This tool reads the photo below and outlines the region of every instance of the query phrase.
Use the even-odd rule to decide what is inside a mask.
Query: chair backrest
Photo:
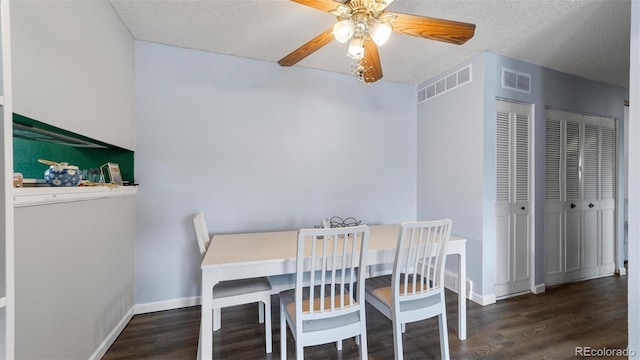
[[[365,224],[360,226],[324,229],[302,229],[298,231],[296,273],[296,321],[309,320],[326,317],[328,312],[333,312],[332,316],[339,316],[341,312],[353,312],[359,304],[357,300],[357,294],[364,294],[365,273],[364,269],[369,236],[369,228]],[[364,307],[364,296],[361,303]]]
[[[443,291],[444,281],[444,266],[446,258],[446,249],[450,238],[452,221],[448,219],[440,220],[402,223],[397,246],[392,277],[392,291],[394,302],[413,300],[433,295],[437,291]]]
[[[210,239],[203,212],[198,212],[193,218],[195,229],[197,239],[200,251],[203,257],[209,245]]]

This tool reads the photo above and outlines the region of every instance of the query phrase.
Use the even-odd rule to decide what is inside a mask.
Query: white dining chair
[[[300,360],[304,359],[304,347],[336,342],[340,351],[342,340],[354,337],[359,345],[361,359],[367,359],[367,349],[365,301],[356,296],[364,293],[365,267],[366,254],[369,235],[369,228],[365,225],[351,227],[324,229],[299,229],[297,243],[295,289],[280,292],[281,333],[280,337],[281,359],[287,359],[287,329],[290,328],[296,345],[296,358]]]
[[[446,257],[446,248],[450,238],[452,222],[448,219],[443,220],[402,223],[397,245],[392,274],[368,279],[365,286],[365,297],[367,301],[388,318],[392,320],[393,328],[394,348],[395,360],[403,359],[402,335],[406,323],[416,322],[437,316],[439,325],[441,358],[449,360],[449,351],[444,286],[444,268]]]
[[[213,289],[213,295],[212,310],[215,316],[220,317],[220,309],[227,307],[251,303],[258,302],[259,312],[259,323],[265,323],[265,329],[266,353],[272,353],[271,304],[270,298],[271,296],[271,285],[266,277],[254,278],[224,281],[217,284]],[[193,217],[196,234],[201,255],[204,256],[209,245],[210,239],[203,212],[200,212]]]

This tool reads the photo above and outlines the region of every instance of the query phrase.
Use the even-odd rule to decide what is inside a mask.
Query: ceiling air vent
[[[421,103],[452,90],[467,83],[471,82],[472,78],[472,65],[470,64],[465,67],[455,72],[445,76],[418,90],[418,103]]]
[[[524,73],[505,68],[502,68],[502,88],[518,91],[520,92],[531,93],[531,74]]]

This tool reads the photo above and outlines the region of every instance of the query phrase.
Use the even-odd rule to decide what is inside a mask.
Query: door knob
[[[523,206],[522,205],[521,210],[525,210],[525,207]]]
[[[588,206],[589,208],[593,208],[594,206],[593,202],[592,204],[591,202]]]
[[[570,206],[572,209],[576,207],[577,206],[573,203],[572,202]]]

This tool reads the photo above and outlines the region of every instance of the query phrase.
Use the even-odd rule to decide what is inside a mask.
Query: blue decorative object
[[[63,162],[55,165],[51,165],[44,173],[44,177],[47,183],[48,183],[52,186],[60,187],[65,186],[77,186],[82,179],[82,173],[77,166],[69,165]]]

